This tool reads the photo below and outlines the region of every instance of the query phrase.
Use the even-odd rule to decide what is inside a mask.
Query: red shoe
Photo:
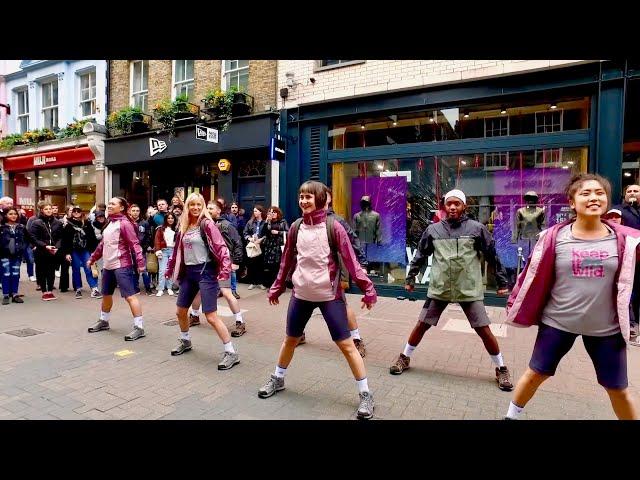
[[[42,294],[42,300],[45,301],[49,301],[52,294],[50,292],[46,292]]]

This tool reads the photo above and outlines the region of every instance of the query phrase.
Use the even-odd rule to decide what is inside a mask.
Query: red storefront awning
[[[55,150],[44,152],[40,152],[28,155],[9,157],[4,158],[4,170],[10,172],[37,170],[52,168],[57,168],[76,165],[83,165],[90,164],[94,158],[94,156],[89,147],[81,147],[72,149]]]

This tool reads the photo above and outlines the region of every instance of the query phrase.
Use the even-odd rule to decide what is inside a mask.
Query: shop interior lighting
[[[469,118],[469,113],[468,111],[464,111],[463,117],[465,118]]]
[[[633,175],[629,172],[624,172],[624,176],[626,177],[630,177]]]
[[[378,164],[377,168],[380,170],[383,170],[384,168],[385,167],[381,164]]]
[[[397,115],[390,115],[389,118],[391,119],[393,123],[392,123],[394,127],[397,126]]]
[[[574,165],[574,161],[567,161],[567,164],[570,165]]]
[[[429,120],[432,124],[434,122],[434,118],[435,117],[431,116],[430,115]]]
[[[550,105],[550,109],[557,109],[557,105],[555,102]]]
[[[59,177],[57,176],[59,175],[54,173],[53,176],[55,178]]]
[[[465,165],[466,167],[467,163],[466,160],[461,160],[461,165]]]
[[[363,131],[365,128],[366,128],[364,123],[360,123],[362,124],[360,126]]]
[[[502,114],[506,114],[507,112],[506,107],[502,106],[501,109],[500,113]]]

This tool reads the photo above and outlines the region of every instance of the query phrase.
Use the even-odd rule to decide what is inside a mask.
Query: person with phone
[[[33,238],[36,246],[35,257],[37,280],[42,292],[42,300],[47,301],[56,300],[57,298],[52,292],[54,284],[56,267],[60,264],[60,257],[58,253],[62,246],[63,226],[61,221],[54,216],[51,202],[45,201],[42,205],[38,218],[31,224],[29,232]]]

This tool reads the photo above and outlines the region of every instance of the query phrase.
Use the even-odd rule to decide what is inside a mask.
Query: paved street
[[[268,306],[265,292],[240,284],[241,303],[247,323],[247,334],[234,341],[242,361],[230,371],[216,370],[223,346],[206,322],[192,329],[194,351],[175,358],[168,354],[176,342],[175,297],[142,297],[147,337],[135,342],[125,342],[122,337],[131,330],[131,316],[124,301],[116,294],[110,332],[87,334],[87,326],[97,318],[100,300],[90,299],[88,289],[83,300],[75,300],[72,293],[60,294],[56,302],[42,302],[33,282],[23,281],[20,286],[26,303],[0,306],[0,419],[354,419],[358,393],[347,364],[335,346],[319,313],[313,316],[307,329],[307,344],[299,347],[286,377],[286,390],[268,399],[258,399],[257,390],[272,373],[283,334],[289,294],[284,294],[278,307]],[[505,412],[512,394],[498,390],[489,356],[457,306],[450,306],[437,328],[431,329],[413,355],[410,369],[401,376],[390,376],[387,368],[401,350],[423,304],[383,297],[371,312],[358,310],[361,333],[366,342],[369,384],[376,400],[376,419],[500,419]],[[614,419],[605,391],[596,383],[594,370],[581,341],[577,343],[561,364],[558,373],[544,385],[522,415],[526,419]],[[529,359],[537,329],[518,329],[504,325],[504,310],[488,307],[506,361],[516,382]],[[630,388],[637,403],[640,384],[640,348],[629,347]],[[219,309],[230,327],[234,321],[223,299]],[[8,332],[30,329],[43,333],[21,337]],[[349,295],[350,304],[357,305],[359,296]]]

